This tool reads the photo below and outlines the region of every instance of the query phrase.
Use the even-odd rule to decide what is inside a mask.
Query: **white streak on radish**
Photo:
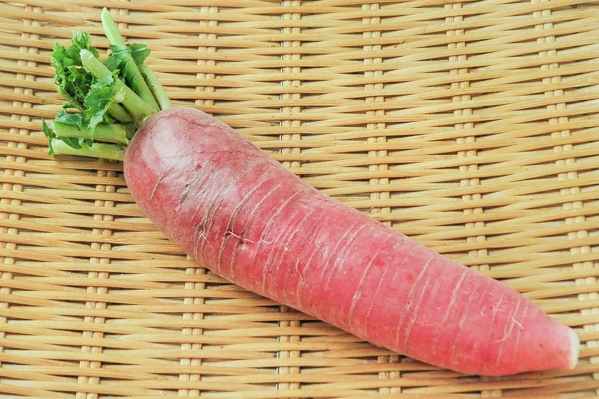
[[[248,225],[255,216],[255,214],[269,197],[269,195],[262,195],[256,200],[254,200],[253,195],[265,184],[269,183],[269,180],[263,180],[244,197],[234,212],[234,214],[229,221],[229,226],[234,226],[239,223],[243,223],[243,226],[240,234],[245,237],[249,236],[252,232],[248,230]],[[232,279],[237,278],[237,261],[239,250],[235,250],[231,258],[229,266],[229,274]],[[245,219],[239,222],[237,219],[242,210],[243,205],[244,207],[248,203],[252,204],[253,208],[249,212]],[[270,244],[271,242],[265,240],[260,237],[251,238],[251,242],[257,245]],[[271,189],[270,193],[274,193],[282,187],[282,183],[280,182]]]
[[[303,267],[301,269],[301,275],[305,276],[306,272],[311,266],[313,260],[315,256],[319,255],[323,256],[323,259],[321,272],[324,273],[325,269],[329,266],[331,258],[336,250],[328,251],[325,248],[324,252],[318,247],[314,245],[308,256],[305,259]],[[305,285],[298,285],[296,288],[295,296],[294,300],[302,307],[306,304],[301,300],[309,295],[302,294],[305,288],[310,288]],[[338,241],[338,245],[339,244],[344,241],[345,237],[351,233],[352,229],[346,229],[342,238]],[[290,300],[288,291],[286,294],[286,298]],[[288,276],[286,276],[286,281],[288,280]]]
[[[348,324],[352,331],[354,330],[354,320],[355,322],[354,313],[356,308],[362,296],[362,289],[370,271],[379,254],[379,251],[376,251],[371,258],[367,264],[364,269],[361,277],[357,286],[357,290],[354,294],[348,313]],[[361,331],[356,334],[360,335],[364,335],[365,331]],[[360,327],[365,328],[366,326],[362,324]],[[355,331],[358,331],[356,327]]]
[[[276,224],[278,220],[278,216],[283,213],[284,210],[299,196],[300,192],[296,192],[291,195],[281,204],[277,210],[272,216],[266,225],[263,231],[265,235],[266,234],[274,229],[271,227]],[[274,253],[282,248],[286,247],[286,243],[281,236],[272,236],[272,241],[277,244],[271,246],[269,254],[265,263],[267,265],[272,264],[271,260]],[[269,292],[265,289],[269,279],[265,278],[263,280],[262,289],[264,293]],[[268,267],[265,267],[264,272],[265,274],[269,273]],[[292,212],[297,211],[298,207],[292,207]],[[262,234],[261,240],[266,237]]]
[[[166,170],[162,172],[162,173],[158,179],[153,187],[150,197],[150,199],[153,199],[155,195],[156,191],[162,182],[167,171]]]
[[[417,277],[412,284],[405,307],[397,327],[398,334],[404,333],[404,337],[402,345],[404,349],[405,353],[409,355],[409,340],[410,332],[414,324],[418,320],[417,316],[418,305],[413,309],[412,303],[416,301],[419,305],[423,293],[426,292],[426,288],[429,284],[431,279],[429,278],[425,279],[425,283],[424,287],[420,287],[420,281],[423,280],[430,265],[434,258],[431,256],[423,265]],[[406,318],[410,321],[410,325],[404,326]]]
[[[499,364],[504,355],[513,356],[513,354],[506,354],[505,350],[508,339],[512,334],[516,334],[516,342],[509,348],[514,352],[516,352],[520,344],[521,333],[524,329],[523,325],[516,319],[519,314],[525,315],[528,310],[529,303],[525,301],[519,300],[507,326],[507,330],[504,334],[504,336],[501,340],[500,348],[497,357],[496,364]],[[521,305],[523,306],[522,312],[520,309]],[[521,328],[515,328],[516,326]]]
[[[275,260],[273,264],[276,268],[269,270],[274,274],[281,274],[279,270],[284,263],[280,259],[281,257],[286,256],[291,257],[294,263],[294,268],[290,270],[296,270],[303,274],[305,273],[306,269],[301,267],[301,265],[298,254],[295,254],[290,248],[292,241],[296,238],[296,234],[300,233],[304,230],[301,227],[307,222],[311,220],[311,215],[316,211],[313,209],[309,209],[301,220],[297,224],[298,229],[287,228],[283,231],[285,235],[284,236],[280,236],[275,240],[275,244],[271,246],[271,250],[267,262],[271,262],[273,253],[275,249],[278,249],[277,253],[279,260]],[[288,277],[289,272],[285,274],[285,286],[289,275]],[[284,294],[287,296],[289,292],[287,289]],[[300,239],[306,240],[306,237],[300,237]],[[309,245],[312,244],[307,240]]]
[[[380,303],[381,299],[379,297],[383,285],[389,281],[387,276],[389,272],[394,271],[392,279],[388,286],[396,286],[395,282],[397,278],[400,274],[401,266],[405,260],[405,259],[402,260],[398,261],[398,267],[394,268],[384,268],[379,280],[377,286],[375,290],[370,298],[370,304],[366,313],[365,317],[366,325],[370,325],[371,314],[374,308],[375,304]],[[402,239],[397,241],[397,243],[393,246],[392,250],[395,251],[404,244],[407,238]]]
[[[336,258],[332,264],[328,262],[326,264],[327,267],[323,267],[322,270],[320,281],[324,281],[324,285],[327,290],[331,288],[331,283],[336,273],[340,272],[345,261],[345,257],[352,254],[352,245],[359,234],[366,226],[364,225],[359,225],[349,229],[352,232],[348,236],[347,240],[339,240],[331,254],[334,254]],[[328,275],[325,282],[325,274],[328,270]],[[338,246],[342,243],[341,247]]]
[[[232,276],[233,272],[233,259],[236,255],[237,250],[234,248],[231,259],[226,267],[227,271],[222,264],[222,258],[229,243],[230,237],[237,237],[238,242],[242,243],[255,242],[255,241],[246,237],[245,226],[239,234],[233,232],[234,231],[238,216],[252,196],[263,184],[268,183],[268,179],[257,184],[236,204],[228,220],[225,235],[222,240],[218,256],[218,260],[219,270],[226,275]],[[264,196],[263,200],[269,196]],[[275,189],[280,186],[279,184]]]
[[[467,270],[464,269],[460,277],[455,285],[452,290],[452,294],[450,298],[449,305],[446,310],[445,314],[444,314],[441,322],[440,329],[442,329],[445,324],[449,319],[454,311],[455,311],[456,301],[458,294],[462,290],[462,286],[468,274]],[[441,338],[441,335],[437,336]],[[459,305],[462,306],[462,304]]]
[[[222,177],[216,172],[211,174],[208,183],[212,183],[220,186],[220,190],[209,190],[204,186],[201,191],[212,191],[212,197],[207,196],[204,198],[212,204],[206,212],[206,219],[205,223],[207,231],[213,231],[213,224],[218,221],[214,220],[218,210],[226,202],[231,200],[231,198],[235,198],[236,187],[235,183],[244,177],[245,174],[252,170],[253,167],[260,163],[259,159],[254,158],[243,167],[245,168],[234,174],[227,173],[228,178],[225,184],[222,183]],[[221,252],[218,253],[217,269],[220,274],[221,266]],[[203,247],[200,247],[200,251],[203,251]]]
[[[472,309],[475,303],[479,303],[480,298],[485,297],[490,286],[492,281],[489,280],[487,284],[484,289],[478,297],[473,295],[468,295],[468,301],[465,305],[465,310],[462,315],[458,322],[458,333],[455,337],[450,352],[450,359],[452,359],[452,364],[456,364],[456,348],[463,338],[462,334],[466,333],[470,330],[465,326],[465,324],[469,314],[478,310],[479,309]],[[496,318],[499,307],[501,302],[504,298],[500,298],[499,302],[493,309],[493,313],[492,317]],[[490,330],[489,334],[493,333]]]

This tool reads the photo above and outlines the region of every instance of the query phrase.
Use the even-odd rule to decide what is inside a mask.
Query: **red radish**
[[[52,152],[124,160],[124,173],[130,191],[142,210],[169,238],[192,257],[221,276],[252,291],[316,317],[372,343],[428,363],[466,373],[489,375],[505,375],[537,370],[574,368],[578,359],[579,341],[573,330],[551,319],[535,304],[511,288],[440,255],[370,217],[319,192],[271,158],[224,123],[194,108],[170,108],[170,100],[143,59],[150,52],[145,45],[125,45],[106,9],[101,18],[113,52],[106,61],[99,61],[99,53],[89,42],[89,35],[76,32],[68,49],[57,44],[52,52],[58,90],[79,113],[61,111],[51,127],[43,123]]]
[[[554,368],[565,369],[574,367],[578,354],[578,339],[571,329],[552,320],[528,299],[507,286],[433,252],[393,229],[321,193],[293,174],[222,122],[200,111],[189,108],[174,108],[156,113],[139,128],[126,153],[124,167],[127,185],[142,210],[167,236],[188,254],[218,274],[252,291],[321,319],[370,342],[428,363],[466,373],[501,375]]]

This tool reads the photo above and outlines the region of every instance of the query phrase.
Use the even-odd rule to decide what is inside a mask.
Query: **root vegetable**
[[[321,319],[370,342],[434,365],[466,373],[489,375],[504,375],[546,369],[570,369],[577,364],[579,341],[572,329],[551,319],[538,306],[513,289],[430,250],[401,233],[314,189],[221,121],[198,110],[184,107],[171,108],[168,97],[143,60],[149,51],[142,45],[125,45],[106,9],[102,15],[108,38],[115,42],[110,59],[100,61],[86,34],[75,34],[71,48],[56,46],[53,53],[59,90],[80,113],[61,112],[55,122],[56,129],[43,124],[53,153],[64,153],[123,160],[126,183],[143,212],[176,244],[203,265],[240,286]],[[153,95],[153,102],[143,99]]]
[[[366,215],[321,193],[288,171],[225,124],[197,109],[173,108],[154,115],[138,129],[125,156],[124,171],[128,186],[142,210],[167,236],[187,253],[218,274],[252,291],[321,319],[370,342],[429,363],[467,373],[501,375],[552,368],[567,369],[574,366],[578,351],[578,340],[572,330],[550,319],[539,307],[511,288],[440,255]]]

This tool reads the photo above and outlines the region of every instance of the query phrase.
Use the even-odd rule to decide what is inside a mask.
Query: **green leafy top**
[[[55,82],[57,89],[62,96],[68,101],[67,106],[74,107],[84,112],[84,101],[87,93],[93,82],[93,76],[83,68],[79,55],[81,49],[86,49],[97,57],[99,56],[98,50],[91,45],[89,33],[83,33],[75,31],[73,33],[71,46],[67,48],[58,43],[55,44],[53,48],[51,65],[56,69]]]
[[[66,102],[51,124],[43,122],[43,130],[49,141],[50,155],[67,154],[122,160],[128,143],[138,126],[147,118],[161,109],[170,108],[170,100],[145,61],[151,52],[146,44],[126,44],[106,8],[102,12],[102,20],[104,31],[110,42],[110,53],[104,60],[100,60],[100,53],[91,43],[91,39],[88,33],[74,32],[70,46],[66,47],[57,42],[53,47],[51,64],[56,70],[55,83],[57,91],[65,98]]]

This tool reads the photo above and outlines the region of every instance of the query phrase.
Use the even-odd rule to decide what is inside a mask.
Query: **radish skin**
[[[146,215],[175,243],[191,256],[214,272],[247,289],[321,319],[374,344],[427,363],[465,373],[495,376],[549,369],[572,369],[578,360],[579,340],[573,330],[553,320],[531,301],[509,287],[440,255],[366,215],[321,193],[291,173],[224,123],[196,109],[178,107],[161,111],[152,116],[138,129],[125,154],[124,171],[127,184],[134,198]]]

